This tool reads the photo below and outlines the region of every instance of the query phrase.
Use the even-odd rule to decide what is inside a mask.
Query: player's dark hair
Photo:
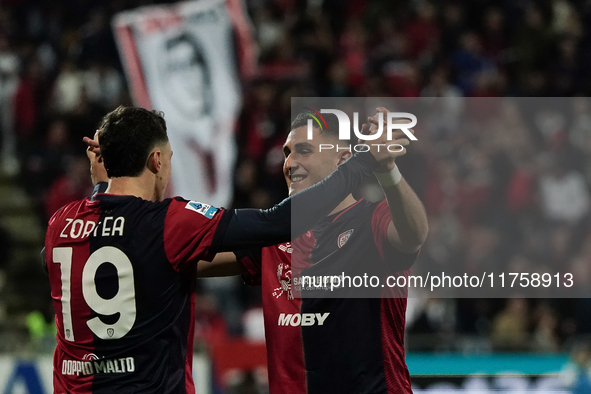
[[[314,118],[310,113],[303,112],[298,114],[291,124],[291,131],[303,126],[306,127],[310,118],[314,127],[320,130],[321,134],[327,135],[339,141],[339,146],[342,142],[342,144],[349,144],[349,140],[339,140],[339,128],[339,124],[338,119],[336,115],[330,113],[322,114],[322,118],[326,121],[326,125],[318,115],[315,115],[322,125],[322,130],[318,125],[318,124]]]
[[[165,121],[161,112],[151,111],[141,108],[120,106],[103,117],[99,130],[99,143],[106,171],[109,177],[132,177],[139,176],[145,167],[151,150],[158,144],[165,143],[168,139]]]

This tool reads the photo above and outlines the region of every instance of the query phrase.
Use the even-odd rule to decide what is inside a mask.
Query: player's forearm
[[[211,262],[202,260],[198,262],[197,269],[197,277],[219,277],[240,275],[241,271],[235,254],[231,252],[224,252],[222,253],[218,253]]]
[[[416,194],[404,179],[403,177],[398,184],[390,186],[383,187],[384,192],[387,200],[393,226],[388,231],[388,237],[391,244],[400,250],[406,252],[415,252],[424,242],[428,233],[428,225],[426,212],[422,203]]]
[[[356,155],[340,166],[330,175],[319,183],[304,190],[285,200],[268,210],[242,209],[229,212],[228,223],[223,233],[216,233],[213,245],[215,250],[222,251],[267,246],[289,241],[298,237],[310,229],[323,218],[327,216],[335,207],[368,177],[372,174],[376,161],[370,153],[365,152]]]
[[[376,159],[369,152],[357,153],[322,181],[292,196],[291,222],[291,230],[292,240],[308,231],[323,218],[327,216],[350,194],[363,183],[365,179],[371,176],[377,163]]]

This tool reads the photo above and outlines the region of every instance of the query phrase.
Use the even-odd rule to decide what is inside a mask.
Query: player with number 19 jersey
[[[58,344],[54,356],[54,387],[56,393],[177,393],[194,392],[192,376],[192,359],[194,316],[194,287],[196,275],[196,261],[213,259],[212,245],[217,228],[224,227],[223,210],[179,198],[167,199],[162,202],[151,202],[136,197],[99,194],[93,198],[71,203],[60,210],[50,219],[45,248],[45,256],[56,314]]]
[[[154,202],[133,196],[102,194],[66,205],[50,218],[45,243],[44,263],[48,272],[56,314],[58,344],[54,356],[54,389],[56,393],[193,393],[192,362],[194,323],[194,291],[198,260],[211,260],[216,252],[277,244],[303,233],[329,212],[371,173],[376,161],[371,152],[355,155],[321,182],[267,210],[248,209],[238,210],[225,210],[177,197]],[[291,219],[292,200],[295,207],[309,207],[314,200],[314,207]]]

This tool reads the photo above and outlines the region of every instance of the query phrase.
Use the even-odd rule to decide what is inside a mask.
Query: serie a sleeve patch
[[[214,207],[210,205],[194,201],[189,201],[185,207],[187,209],[198,213],[208,218],[208,219],[212,219],[219,210],[219,208]]]

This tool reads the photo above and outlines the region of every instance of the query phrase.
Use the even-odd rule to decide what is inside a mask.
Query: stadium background
[[[492,97],[497,96],[588,96],[591,91],[591,3],[584,1],[455,1],[451,2],[331,0],[256,0],[245,3],[254,28],[253,33],[259,49],[258,66],[254,78],[243,81],[244,104],[236,137],[239,149],[235,174],[233,207],[267,207],[285,197],[280,148],[289,129],[290,97],[320,96],[403,97],[436,96]],[[5,381],[32,373],[15,359],[34,359],[51,353],[54,346],[49,286],[38,259],[47,218],[63,204],[88,195],[91,189],[81,136],[92,135],[101,116],[119,104],[132,104],[109,22],[115,13],[155,2],[127,0],[91,1],[48,1],[4,0],[0,2],[0,130],[2,137],[0,164],[0,358]],[[591,180],[591,114],[580,123],[568,123],[549,132],[525,121],[516,147],[491,143],[491,136],[451,134],[437,136],[438,149],[412,149],[399,166],[429,211],[430,233],[417,264],[509,265],[532,268],[548,259],[560,262],[578,275],[589,277],[591,264],[591,228],[589,224],[589,188]],[[535,299],[414,299],[409,302],[407,333],[408,361],[416,388],[461,387],[473,390],[544,387],[544,377],[555,376],[572,359],[585,371],[591,367],[591,353],[583,347],[591,330],[591,300]],[[239,278],[201,280],[197,308],[196,350],[205,366],[215,347],[222,360],[225,353],[260,352],[261,329],[260,290],[243,286]],[[246,373],[215,374],[216,391],[223,385],[233,386],[227,392],[259,392],[265,374],[255,369]],[[557,214],[551,207],[564,202],[541,185],[572,188],[577,209]],[[511,370],[516,376],[498,375]],[[31,393],[35,388],[21,382]],[[476,372],[480,377],[465,378]]]

